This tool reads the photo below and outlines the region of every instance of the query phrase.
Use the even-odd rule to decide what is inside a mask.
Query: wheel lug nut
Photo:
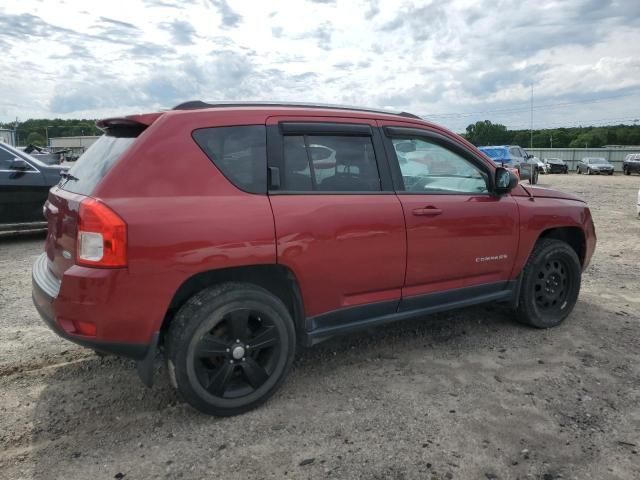
[[[242,361],[245,361],[245,357],[244,358],[243,356]]]
[[[240,340],[238,339],[236,339],[236,343],[240,343]]]
[[[250,345],[246,345],[246,349],[249,349],[250,347]]]
[[[229,364],[230,362],[230,364],[234,364],[234,360],[230,360]]]
[[[228,349],[227,347],[226,352],[229,353],[230,351],[229,347]]]

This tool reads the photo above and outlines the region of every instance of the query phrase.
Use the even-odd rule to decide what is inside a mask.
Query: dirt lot
[[[584,276],[582,293],[575,311],[561,327],[543,332],[514,324],[506,308],[493,306],[465,309],[333,340],[302,353],[283,389],[264,407],[239,417],[220,419],[204,417],[179,401],[161,371],[155,388],[149,390],[138,381],[131,361],[99,357],[52,334],[39,320],[30,298],[30,266],[42,248],[42,236],[0,241],[0,478],[131,479],[164,478],[341,478],[511,479],[515,478],[640,479],[640,222],[634,215],[640,176],[595,177],[556,175],[541,177],[541,184],[577,193],[588,200],[595,219],[599,242],[594,260]]]

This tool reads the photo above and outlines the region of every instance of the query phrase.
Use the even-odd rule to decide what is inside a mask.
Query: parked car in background
[[[51,187],[59,182],[62,173],[67,172],[67,168],[56,165],[48,165],[17,149],[7,144],[0,142],[0,232],[37,229],[47,226],[43,215],[43,207]]]
[[[589,175],[596,174],[602,174],[613,175],[614,171],[614,167],[603,157],[587,157],[581,159],[577,166],[577,173],[580,174],[585,173]]]
[[[584,201],[569,193],[520,184],[512,173],[490,160],[462,137],[411,114],[334,106],[270,104],[213,104],[192,101],[166,111],[108,119],[97,122],[106,133],[90,147],[58,185],[51,189],[45,209],[49,230],[44,253],[35,260],[32,276],[33,300],[43,320],[58,334],[83,346],[136,359],[142,381],[152,384],[156,355],[164,354],[172,383],[191,406],[212,415],[237,415],[263,403],[283,384],[299,346],[310,346],[335,336],[417,316],[487,302],[505,302],[518,321],[540,329],[557,326],[572,312],[579,294],[582,270],[587,267],[597,243],[591,213]],[[315,171],[316,161],[334,167]]]
[[[629,175],[632,173],[640,173],[640,153],[635,154],[628,154],[625,158],[623,164],[623,171],[625,175]]]
[[[40,161],[49,165],[56,165],[61,164],[64,160],[66,154],[70,152],[70,150],[63,150],[55,152],[52,152],[46,149],[33,145],[29,145],[26,147],[20,147],[19,149]]]
[[[546,164],[537,157],[533,156],[529,161],[531,163],[535,165],[539,174],[544,174],[548,173],[548,168],[547,164]]]
[[[528,161],[534,156],[527,154],[520,146],[514,146],[505,145],[501,146],[483,146],[478,149],[499,165],[517,169],[519,178],[523,180],[529,180],[530,184],[537,184],[538,172],[537,167]]]
[[[544,158],[544,162],[547,168],[547,173],[560,173],[567,174],[569,169],[567,164],[562,159],[558,158]]]

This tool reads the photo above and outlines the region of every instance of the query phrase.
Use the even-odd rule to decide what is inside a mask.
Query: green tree
[[[43,135],[36,132],[32,132],[30,133],[29,133],[26,139],[26,145],[32,144],[34,145],[41,146],[45,146],[46,140],[45,142],[45,138]]]
[[[474,124],[470,124],[466,129],[466,138],[474,144],[478,146],[485,145],[493,145],[506,143],[510,136],[505,125],[499,124],[494,124],[488,120],[483,121],[479,121]]]

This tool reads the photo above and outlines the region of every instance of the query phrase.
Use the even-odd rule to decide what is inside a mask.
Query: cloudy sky
[[[92,118],[166,108],[187,100],[284,100],[350,104],[410,111],[461,132],[473,121],[487,119],[516,128],[529,128],[531,87],[534,95],[533,128],[632,122],[640,117],[640,0],[560,0],[554,1],[464,0],[445,1],[311,0],[282,1],[202,0],[129,0],[125,1],[3,0],[0,6],[0,121],[43,117]]]

